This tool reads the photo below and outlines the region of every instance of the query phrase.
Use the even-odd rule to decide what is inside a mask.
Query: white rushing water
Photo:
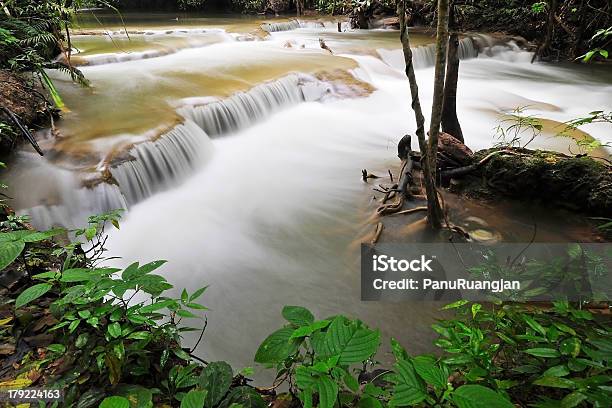
[[[285,303],[307,305],[321,317],[340,312],[354,315],[383,330],[384,335],[398,337],[412,353],[429,349],[432,335],[427,327],[438,314],[435,304],[392,304],[360,302],[358,246],[353,242],[363,232],[364,208],[372,196],[371,186],[360,182],[360,169],[382,172],[397,164],[396,142],[415,128],[400,49],[380,48],[371,52],[342,54],[356,64],[351,74],[376,88],[370,96],[351,99],[305,97],[300,77],[294,74],[224,99],[184,99],[172,102],[187,120],[155,141],[136,144],[129,153],[134,158],[110,169],[119,186],[96,187],[93,191],[80,188],[75,174],[47,163],[34,173],[24,171],[16,179],[36,187],[21,208],[35,217],[37,225],[48,225],[62,220],[73,225],[75,217],[101,206],[131,206],[119,232],[113,233],[108,243],[112,255],[124,257],[118,264],[126,265],[134,261],[168,260],[162,271],[177,288],[195,289],[210,283],[203,302],[211,307],[208,329],[200,353],[209,360],[226,359],[236,366],[249,365],[259,341],[280,324],[280,310]],[[560,122],[612,105],[610,77],[593,68],[530,64],[531,54],[510,44],[495,46],[478,55],[472,39],[461,41],[461,62],[458,92],[458,113],[467,144],[475,150],[491,146],[499,114],[527,105],[527,112]],[[250,55],[282,52],[282,58],[299,58],[314,52],[323,53],[311,33],[318,28],[298,28],[294,34],[296,44],[303,44],[306,49],[285,50],[287,33],[264,42],[230,43],[189,50],[147,61],[148,65],[135,66],[135,61],[90,68],[93,78],[101,80],[128,69],[140,70],[133,88],[145,84],[162,66],[184,71],[196,64],[243,64]],[[430,47],[420,47],[414,53],[422,105],[426,113],[432,102],[432,56]],[[612,141],[601,125],[585,126],[585,130],[604,141]],[[557,139],[542,135],[532,147],[556,145]],[[54,197],[48,204],[40,203],[46,197]],[[232,134],[221,139],[208,137]],[[113,198],[95,199],[99,194]]]

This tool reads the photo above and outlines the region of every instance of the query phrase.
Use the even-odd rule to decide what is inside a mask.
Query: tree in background
[[[446,74],[444,89],[444,93],[442,113],[442,128],[443,132],[447,133],[464,143],[464,139],[460,124],[457,116],[456,107],[457,86],[459,67],[459,39],[456,31],[455,12],[455,7],[454,2],[450,5],[449,26],[450,31],[447,57]]]

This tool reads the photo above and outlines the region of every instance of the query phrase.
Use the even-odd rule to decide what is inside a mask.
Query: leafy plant
[[[519,147],[526,148],[535,138],[541,134],[543,127],[540,119],[532,115],[525,114],[526,107],[517,107],[511,113],[504,116],[499,122],[495,129],[496,136],[500,141],[496,147]],[[524,143],[524,138],[528,139]]]

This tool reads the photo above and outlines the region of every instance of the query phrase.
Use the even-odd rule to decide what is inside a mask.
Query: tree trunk
[[[430,121],[429,139],[428,158],[431,176],[435,182],[436,178],[436,166],[438,135],[439,134],[443,104],[446,55],[448,43],[449,0],[438,0],[438,15],[436,45],[436,58],[434,74],[434,88],[432,110]],[[437,199],[432,204],[431,212],[434,216],[429,219],[430,225],[434,228],[441,228],[442,212]]]
[[[450,34],[448,47],[446,73],[446,77],[444,87],[443,105],[441,122],[443,131],[451,135],[462,142],[464,142],[464,139],[459,121],[457,116],[456,107],[457,85],[460,60],[458,50],[459,42],[458,35],[454,32]],[[454,29],[454,17],[453,6],[451,5],[449,24],[450,29]]]
[[[422,158],[421,161],[428,204],[428,218],[430,225],[439,228],[441,225],[441,211],[435,186],[435,179],[432,174],[428,157],[428,153],[427,144],[425,138],[425,121],[423,115],[418,93],[418,86],[414,70],[406,19],[406,7],[405,0],[398,0],[398,12],[400,23],[400,35],[405,63],[405,73],[409,81],[412,100],[411,105],[414,112],[417,126],[416,131]]]
[[[303,15],[304,7],[304,0],[296,0],[296,13],[298,17]]]

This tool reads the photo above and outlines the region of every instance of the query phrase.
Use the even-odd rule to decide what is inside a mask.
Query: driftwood
[[[30,132],[21,122],[15,114],[9,109],[3,106],[2,105],[1,110],[5,112],[5,113],[17,127],[24,138],[27,141],[31,144],[38,154],[44,157],[44,154],[40,147],[33,136]]]
[[[414,183],[413,174],[414,164],[410,150],[411,142],[411,136],[405,135],[398,145],[398,156],[402,159],[402,163],[399,181],[397,185],[397,197],[394,203],[381,205],[377,210],[378,215],[386,215],[396,213],[402,210],[405,200],[413,196],[410,190]],[[383,203],[387,201],[388,197],[387,196]]]

